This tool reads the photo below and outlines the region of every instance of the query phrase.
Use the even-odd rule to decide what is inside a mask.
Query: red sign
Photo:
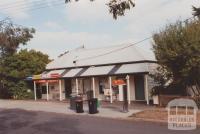
[[[46,80],[37,80],[39,81],[34,81],[37,83],[46,83]]]
[[[47,83],[45,82],[51,83],[55,83],[59,81],[57,80],[39,80],[34,82],[39,83]]]
[[[60,74],[58,73],[54,73],[50,74],[50,77],[53,78],[59,78],[60,76]]]
[[[48,80],[49,83],[57,83],[59,81],[57,80]]]
[[[126,82],[124,80],[118,79],[120,80],[113,80],[113,83],[111,84],[116,85],[126,85]]]

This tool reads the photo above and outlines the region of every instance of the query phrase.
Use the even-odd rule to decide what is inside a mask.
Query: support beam
[[[60,101],[62,101],[62,84],[61,86],[62,83],[61,82],[63,81],[59,80],[59,91],[60,97]]]
[[[34,97],[36,102],[37,98],[37,94],[36,89],[37,91],[36,82],[34,80]]]
[[[92,81],[93,89],[93,97],[95,98],[96,97],[95,94],[96,94],[95,91],[96,91],[95,86],[95,79],[96,78],[92,77]]]
[[[127,96],[128,100],[128,104],[131,104],[130,93],[130,76],[128,74],[126,78],[127,80],[127,92],[128,98]]]
[[[47,102],[49,99],[49,85],[47,81],[46,84],[46,88],[47,92],[46,90],[47,94]]]
[[[110,75],[109,79],[109,83],[110,93],[110,103],[113,103],[113,98],[112,85],[112,77]]]
[[[148,82],[148,75],[147,74],[145,75],[144,76],[145,81],[144,79],[145,89],[146,97],[147,105],[149,105],[149,95]]]
[[[78,92],[79,87],[78,80],[76,77],[76,92],[78,96],[79,90]]]

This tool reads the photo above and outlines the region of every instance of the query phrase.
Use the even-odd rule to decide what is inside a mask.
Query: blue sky
[[[172,23],[179,19],[183,20],[192,16],[192,12],[191,5],[200,5],[199,0],[135,0],[137,6],[131,10],[126,12],[126,16],[121,17],[117,20],[113,20],[112,15],[108,13],[108,9],[105,4],[109,0],[97,0],[94,2],[89,2],[89,0],[80,0],[80,2],[76,2],[65,5],[63,0],[0,0],[0,18],[10,17],[14,23],[35,28],[36,32],[33,39],[23,48],[34,49],[41,51],[47,54],[52,58],[56,58],[61,53],[67,50],[70,50],[83,45],[89,48],[99,47],[113,45],[117,45],[127,43],[134,43],[152,35],[155,32],[163,28],[168,23]],[[149,40],[137,45],[146,50],[150,50],[151,46],[151,40]],[[37,10],[34,8],[41,8]]]

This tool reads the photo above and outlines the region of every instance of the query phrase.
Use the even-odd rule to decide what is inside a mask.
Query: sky
[[[52,60],[65,51],[74,49],[83,45],[87,48],[95,48],[109,46],[113,45],[128,44],[137,42],[151,36],[156,32],[164,28],[165,25],[169,23],[174,23],[178,20],[184,20],[192,16],[192,5],[200,6],[200,0],[135,0],[136,6],[130,10],[126,12],[124,16],[114,20],[108,10],[106,4],[109,0],[95,0],[95,2],[89,2],[89,0],[81,0],[78,2],[72,2],[68,4],[64,4],[64,0],[0,0],[0,19],[2,20],[8,17],[16,24],[22,25],[28,27],[32,27],[36,29],[36,32],[33,39],[21,48],[34,49],[49,55]],[[136,45],[147,51],[152,51],[151,46],[153,40],[150,39]]]

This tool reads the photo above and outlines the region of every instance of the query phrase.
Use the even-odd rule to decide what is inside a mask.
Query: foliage
[[[8,83],[9,90],[10,90],[12,94],[12,98],[15,99],[32,99],[34,98],[34,94],[33,91],[32,91],[29,89],[28,89],[26,84],[25,81],[21,80],[17,82],[12,82],[12,81]]]
[[[135,2],[134,4],[133,0],[111,0],[106,4],[109,8],[109,11],[113,16],[114,19],[117,19],[117,17],[122,16],[126,15],[125,14],[125,11],[128,10],[132,9],[131,8],[131,7],[135,7]],[[65,3],[71,2],[73,0],[65,0]],[[74,1],[78,1],[80,0],[76,0]],[[95,0],[91,0],[89,1],[93,1]]]
[[[193,10],[193,15],[196,17],[200,18],[200,8],[198,8],[194,6],[192,6]]]
[[[16,99],[31,98],[33,94],[32,93],[32,92],[28,90],[28,86],[24,81],[25,78],[30,75],[40,73],[44,70],[47,63],[49,62],[48,55],[43,54],[43,53],[32,50],[29,51],[25,49],[18,52],[17,52],[20,45],[26,45],[27,42],[32,38],[35,31],[32,27],[31,29],[22,27],[22,26],[15,25],[10,21],[6,20],[0,22],[0,93],[0,97],[3,98],[12,98]]]
[[[200,21],[196,20],[194,20],[190,22],[181,22],[179,21],[175,24],[173,24],[167,25],[165,29],[155,34],[154,33],[153,40],[154,40],[153,45],[153,49],[157,60],[161,70],[164,70],[159,75],[164,78],[166,79],[164,85],[167,85],[167,89],[173,89],[173,91],[178,90],[180,94],[185,95],[187,94],[187,89],[190,87],[194,86],[199,87],[200,84],[200,37]],[[200,90],[199,88],[197,89]]]
[[[0,58],[2,58],[6,56],[11,55],[16,52],[20,44],[25,45],[32,37],[33,39],[33,33],[35,33],[35,30],[32,28],[27,28],[19,26],[15,26],[12,22],[8,20],[3,20],[5,21],[0,21]]]
[[[28,51],[27,49],[23,50],[22,50],[17,53],[16,53],[11,56],[7,56],[4,60],[4,66],[6,66],[6,68],[4,68],[4,72],[6,72],[8,76],[14,77],[17,78],[24,78],[33,74],[38,74],[42,72],[45,68],[47,63],[49,63],[48,55],[46,55],[38,51],[32,50]]]
[[[32,75],[33,74],[38,74],[42,72],[45,68],[46,64],[49,63],[48,55],[43,54],[43,53],[32,50],[28,51],[27,49],[23,50],[22,50],[10,56],[5,57],[4,60],[4,66],[6,66],[2,71],[7,73],[5,74],[11,78],[17,78],[15,79],[5,79],[4,82],[4,86],[5,84],[7,88],[12,94],[15,99],[21,99],[24,97],[29,97],[27,90],[28,86],[27,85],[23,83],[23,79],[24,79],[28,76]]]

